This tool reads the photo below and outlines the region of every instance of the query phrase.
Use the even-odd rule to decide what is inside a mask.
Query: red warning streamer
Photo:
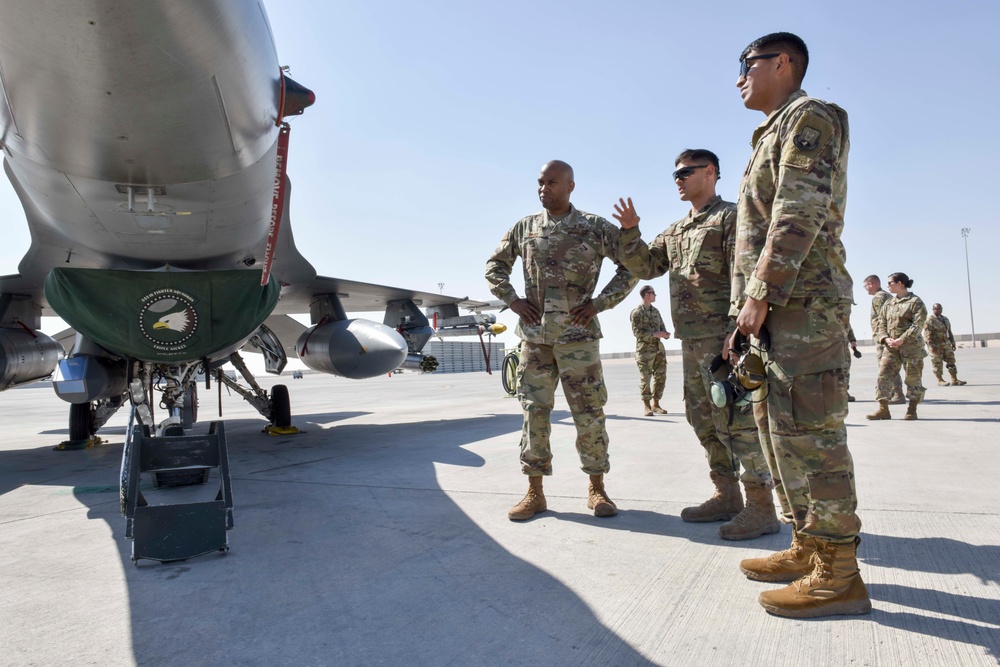
[[[265,286],[268,282],[277,241],[285,201],[286,187],[286,176],[290,126],[286,123],[282,123],[279,132],[273,191],[272,209],[271,214],[261,280],[261,285]]]

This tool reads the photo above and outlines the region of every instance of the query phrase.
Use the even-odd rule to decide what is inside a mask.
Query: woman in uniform
[[[892,378],[903,368],[909,404],[904,420],[917,420],[916,406],[922,400],[926,390],[921,383],[924,356],[927,356],[922,333],[927,317],[927,310],[923,301],[909,290],[914,281],[905,274],[897,272],[888,277],[888,288],[895,298],[886,300],[879,313],[875,342],[883,344],[885,348],[880,363],[876,398],[880,406],[876,412],[866,417],[871,420],[892,419],[887,406],[892,390]]]

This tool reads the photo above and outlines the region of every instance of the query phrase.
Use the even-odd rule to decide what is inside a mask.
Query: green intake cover
[[[272,276],[266,288],[260,285],[261,271],[181,271],[147,272],[89,269],[55,268],[45,281],[45,295],[50,305],[74,329],[111,352],[149,362],[174,363],[205,358],[243,341],[261,325],[275,307],[280,294],[280,286]]]

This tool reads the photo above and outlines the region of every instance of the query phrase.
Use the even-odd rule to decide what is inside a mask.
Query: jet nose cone
[[[287,76],[283,74],[283,100],[281,112],[281,117],[284,118],[293,115],[301,115],[307,107],[311,106],[315,101],[315,93]]]

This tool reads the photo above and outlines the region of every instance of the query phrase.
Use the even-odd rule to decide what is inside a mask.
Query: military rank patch
[[[790,138],[783,146],[781,158],[781,164],[808,170],[812,168],[815,160],[820,156],[834,136],[835,130],[833,123],[821,114],[805,112],[797,121],[789,134]]]

